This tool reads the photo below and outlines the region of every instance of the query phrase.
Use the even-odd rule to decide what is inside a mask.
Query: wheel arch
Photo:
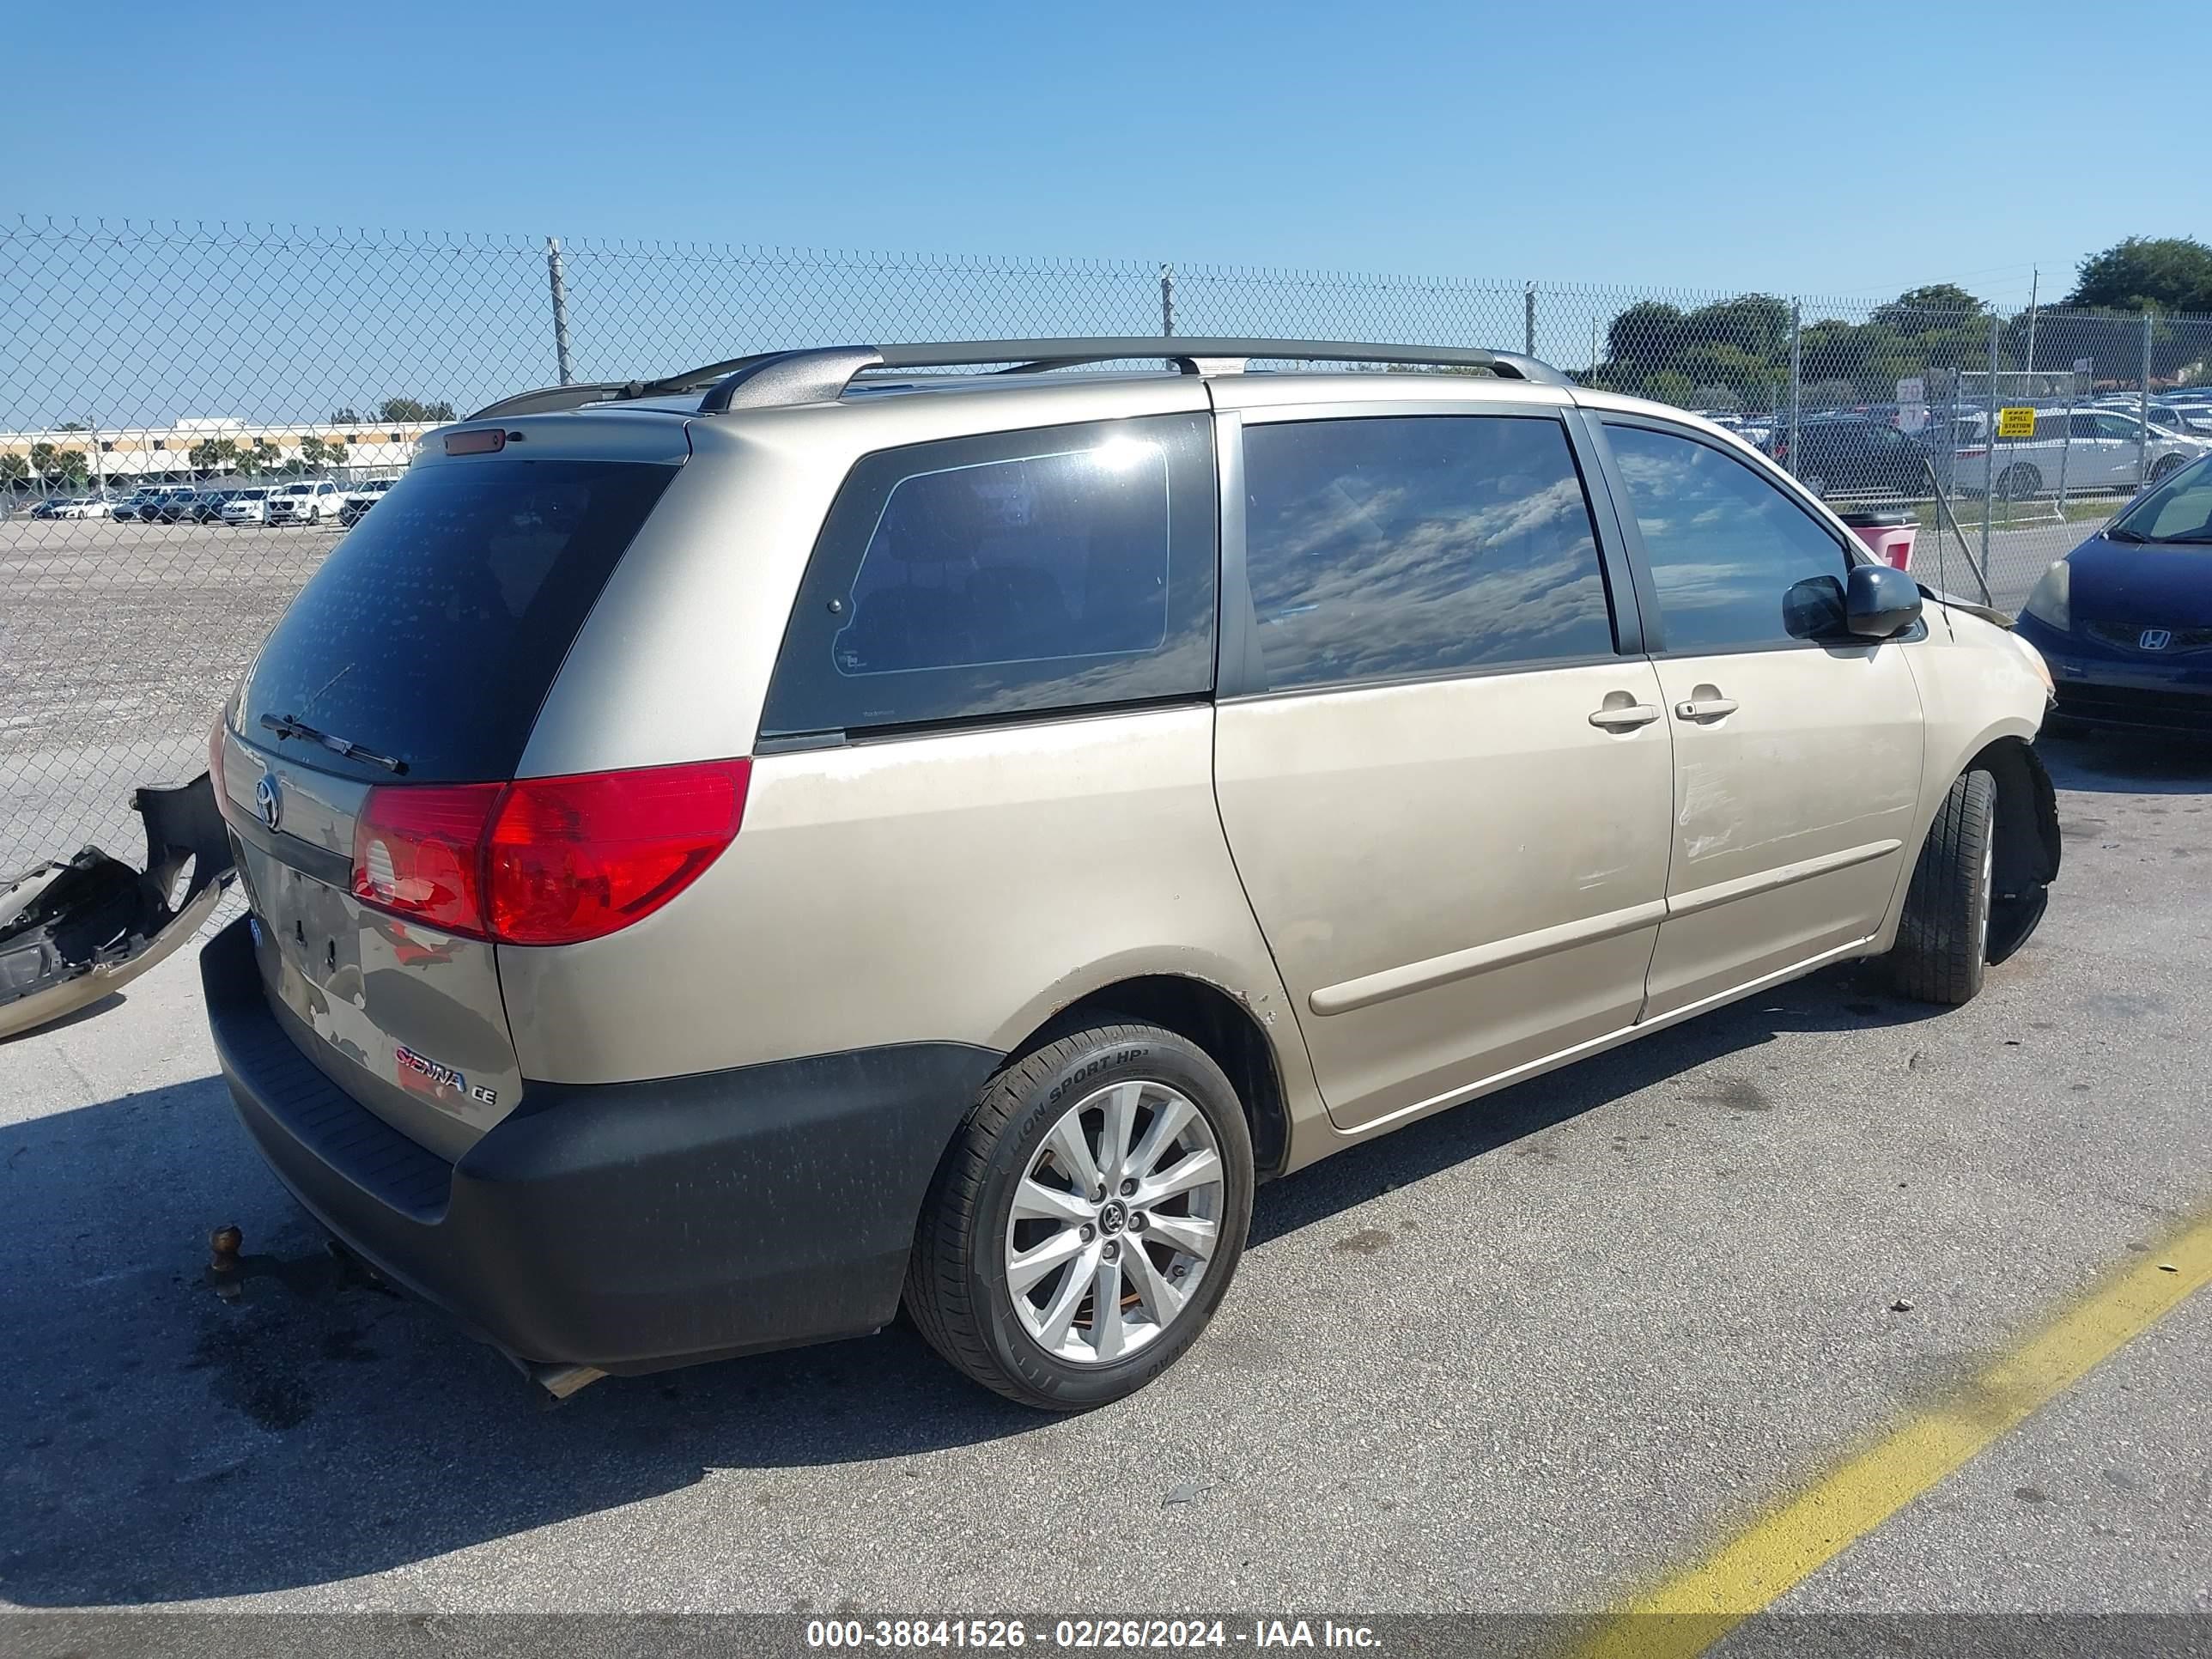
[[[1172,1031],[1197,1045],[1222,1068],[1244,1108],[1252,1139],[1256,1177],[1263,1182],[1282,1173],[1289,1159],[1291,1114],[1281,1059],[1269,1034],[1247,1002],[1215,983],[1184,974],[1135,974],[1098,987],[1070,1001],[1006,1049],[1018,1054],[1074,1030],[1119,1018],[1139,1020]]]
[[[2040,919],[2047,902],[2048,888],[2059,872],[2062,851],[2053,783],[2029,740],[2008,734],[1985,743],[1960,769],[1960,774],[1981,769],[1990,773],[1997,790],[1988,954],[1990,963],[2002,963],[2023,944]]]

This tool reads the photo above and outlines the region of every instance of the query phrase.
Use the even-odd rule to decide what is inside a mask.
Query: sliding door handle
[[[1662,710],[1656,705],[1630,703],[1601,708],[1589,715],[1589,722],[1595,726],[1613,731],[1630,730],[1650,724],[1661,717]]]

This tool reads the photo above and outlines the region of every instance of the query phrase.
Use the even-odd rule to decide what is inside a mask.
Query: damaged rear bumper
[[[206,945],[199,958],[216,1054],[241,1120],[259,1152],[296,1198],[343,1245],[392,1283],[431,1302],[552,1387],[575,1368],[622,1374],[861,1334],[883,1325],[896,1309],[923,1194],[945,1146],[999,1055],[963,1044],[915,1042],[652,1081],[598,1085],[526,1084],[523,1103],[452,1164],[401,1133],[326,1076],[308,1056],[315,1040],[266,996],[244,919]]]
[[[206,773],[189,784],[173,787],[142,787],[134,793],[133,805],[143,821],[147,842],[146,869],[140,871],[89,845],[71,858],[36,866],[0,886],[0,1039],[27,1032],[91,1005],[142,974],[198,933],[234,875],[233,858]]]

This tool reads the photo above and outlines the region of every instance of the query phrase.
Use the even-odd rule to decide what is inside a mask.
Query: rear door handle
[[[1686,721],[1698,722],[1719,720],[1737,711],[1739,705],[1735,700],[1724,697],[1716,696],[1679,702],[1674,708],[1677,717]]]
[[[1661,717],[1662,710],[1656,705],[1630,703],[1623,705],[1601,708],[1588,715],[1589,724],[1601,728],[1617,731],[1632,729],[1650,724]]]

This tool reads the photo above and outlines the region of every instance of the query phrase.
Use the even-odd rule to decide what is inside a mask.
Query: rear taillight
[[[380,787],[371,790],[356,820],[351,884],[354,896],[376,908],[450,932],[489,938],[483,890],[483,848],[492,813],[505,785],[482,784]]]
[[[563,945],[602,937],[650,915],[691,883],[733,840],[741,824],[750,761],[740,759],[499,783],[380,787],[371,791],[356,821],[351,888],[363,903],[447,931],[509,944]]]

